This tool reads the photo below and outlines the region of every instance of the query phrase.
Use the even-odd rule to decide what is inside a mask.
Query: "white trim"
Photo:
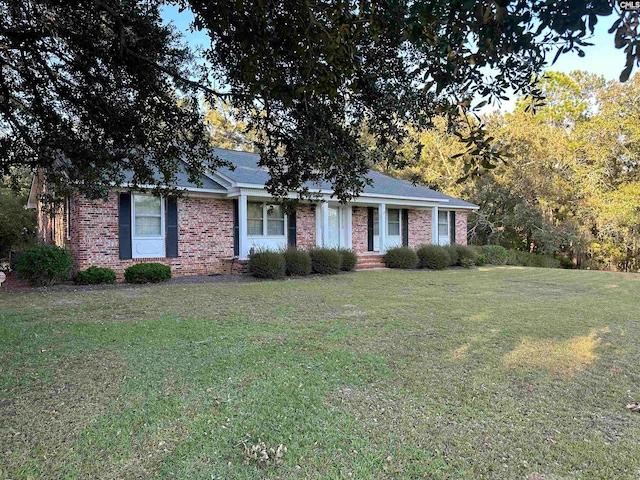
[[[432,209],[432,216],[431,220],[432,232],[431,237],[432,235],[431,243],[433,244],[437,244],[439,243],[438,234],[438,206],[434,206]]]
[[[379,224],[379,253],[386,253],[386,243],[388,226],[387,221],[386,203],[381,203],[378,208]]]
[[[166,258],[166,243],[165,220],[165,204],[164,197],[159,197],[160,201],[160,216],[161,222],[160,226],[161,236],[136,236],[135,233],[136,220],[135,209],[135,196],[154,196],[150,194],[138,193],[132,193],[131,198],[131,226],[132,248],[132,258]],[[160,254],[148,253],[144,253],[138,254],[136,251],[136,243],[151,243],[153,242],[162,242],[162,250]]]
[[[238,234],[239,248],[239,258],[245,261],[248,257],[248,241],[247,232],[248,228],[247,215],[247,197],[245,194],[241,194],[238,199],[238,214],[239,230]]]

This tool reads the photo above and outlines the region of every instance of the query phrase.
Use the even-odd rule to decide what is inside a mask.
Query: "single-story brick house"
[[[259,154],[217,149],[216,155],[234,165],[235,169],[223,168],[202,177],[200,186],[190,183],[184,173],[178,176],[177,185],[187,192],[184,198],[161,198],[124,189],[112,192],[106,200],[90,200],[80,197],[70,198],[58,214],[51,216],[44,213],[37,199],[44,186],[38,177],[34,178],[27,206],[38,210],[38,232],[41,241],[67,247],[71,250],[77,270],[94,265],[113,268],[120,279],[125,268],[138,262],[159,262],[171,266],[174,275],[225,273],[241,271],[252,250],[259,248],[279,249],[289,246],[306,249],[317,246],[350,248],[362,257],[379,261],[388,248],[403,245],[414,247],[427,243],[447,244],[451,242],[467,244],[467,214],[479,206],[373,171],[368,172],[373,184],[365,187],[361,196],[345,205],[331,198],[330,184],[316,185],[313,190],[320,192],[322,200],[301,203],[294,214],[287,215],[281,205],[273,205],[264,185],[269,178],[268,171],[258,166]]]

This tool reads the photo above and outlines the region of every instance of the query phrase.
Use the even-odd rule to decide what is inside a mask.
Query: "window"
[[[264,228],[263,209],[263,204],[254,202],[248,202],[247,207],[247,234],[250,236],[264,235],[263,228]]]
[[[373,208],[373,222],[374,236],[378,236],[379,234],[379,213],[377,208]]]
[[[285,217],[284,208],[280,205],[270,205],[257,202],[248,202],[247,211],[247,234],[250,236],[285,236]]]
[[[134,237],[162,237],[163,233],[162,226],[162,200],[158,197],[147,195],[134,195]]]
[[[283,236],[285,233],[285,223],[284,210],[281,205],[268,205],[267,208],[267,235],[276,235]]]
[[[438,211],[438,236],[449,236],[449,222],[448,217],[449,211]]]
[[[131,214],[132,224],[132,258],[158,258],[166,256],[164,215],[165,204],[164,199],[151,195],[136,194],[132,196]]]
[[[387,230],[389,236],[400,236],[400,209],[389,209],[387,214],[388,218],[388,226]]]

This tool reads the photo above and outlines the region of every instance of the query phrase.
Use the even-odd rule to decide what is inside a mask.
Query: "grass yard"
[[[372,271],[329,277],[273,282],[149,286],[78,292],[0,293],[0,478],[212,478],[235,479],[274,478],[409,478],[640,479],[640,414],[625,409],[626,404],[640,399],[640,275],[597,272],[505,267],[437,272]],[[287,447],[280,464],[262,462],[246,452],[260,441],[275,450],[281,444]]]

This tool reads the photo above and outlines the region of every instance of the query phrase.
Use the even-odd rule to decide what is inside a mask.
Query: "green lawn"
[[[640,275],[509,267],[437,272],[372,271],[328,277],[273,282],[152,286],[81,292],[0,293],[0,477],[11,478],[312,478],[536,478],[640,478],[640,414],[625,409],[627,403],[640,400]],[[261,440],[269,447],[287,446],[281,465],[265,465],[245,452]]]

